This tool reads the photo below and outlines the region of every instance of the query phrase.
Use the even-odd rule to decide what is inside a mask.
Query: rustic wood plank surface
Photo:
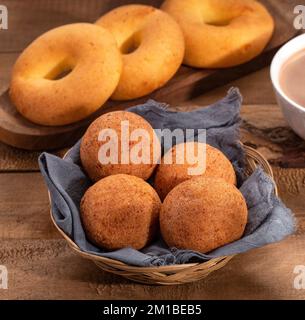
[[[6,5],[9,13],[9,29],[0,33],[1,52],[19,52],[25,48],[30,42],[43,33],[51,29],[64,24],[83,22],[94,22],[105,12],[119,5],[132,3],[161,4],[163,0],[101,0],[28,0],[24,1],[16,0],[2,0],[1,4]]]
[[[211,275],[206,280],[181,286],[167,287],[139,285],[100,270],[92,262],[84,260],[73,253],[51,224],[49,216],[49,206],[46,188],[38,171],[37,160],[39,153],[19,150],[0,143],[0,263],[7,266],[9,273],[9,290],[0,290],[0,299],[186,299],[305,299],[305,290],[296,290],[293,286],[295,265],[305,265],[305,142],[296,136],[285,122],[275,100],[269,78],[269,69],[267,68],[212,91],[177,109],[190,110],[199,105],[206,105],[224,96],[226,91],[232,86],[239,87],[244,97],[244,104],[242,110],[242,141],[257,148],[273,165],[276,180],[283,201],[295,212],[298,224],[296,234],[279,243],[256,249],[236,257],[225,267]],[[10,28],[8,32],[0,32],[0,93],[8,86],[11,68],[19,52],[35,37],[50,28],[64,23],[93,20],[101,14],[105,3],[112,5],[111,0],[29,0],[25,1],[11,0],[1,0],[10,9]],[[294,5],[300,2],[296,0],[288,0],[282,1],[272,0],[271,5],[285,5],[292,24]],[[65,150],[58,150],[55,154],[62,155]],[[46,16],[45,11],[51,12]]]

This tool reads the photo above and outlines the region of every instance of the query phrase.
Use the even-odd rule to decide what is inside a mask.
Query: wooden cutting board
[[[279,48],[298,33],[293,27],[293,24],[284,12],[288,9],[280,5],[277,1],[271,0],[266,0],[262,1],[268,8],[275,20],[276,24],[276,29],[273,37],[268,46],[262,54],[253,60],[243,65],[237,67],[220,70],[210,70],[196,69],[182,66],[176,75],[166,86],[143,98],[126,102],[119,102],[109,101],[90,117],[80,122],[65,126],[57,127],[50,127],[37,125],[25,119],[19,114],[9,98],[8,91],[4,92],[0,99],[0,140],[10,145],[20,148],[31,150],[41,150],[61,148],[73,145],[83,134],[90,123],[97,117],[106,112],[125,109],[134,105],[145,102],[149,98],[168,103],[173,105],[185,101],[214,88],[224,84],[264,67],[270,63],[274,55]],[[102,9],[104,13],[116,4],[121,5],[123,1],[117,0],[115,1],[106,1]],[[161,1],[157,0],[148,2],[159,5]]]

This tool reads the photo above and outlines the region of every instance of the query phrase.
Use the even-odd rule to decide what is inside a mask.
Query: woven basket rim
[[[169,272],[178,272],[184,269],[188,269],[209,264],[214,265],[222,261],[226,263],[238,254],[236,254],[229,256],[224,256],[211,259],[207,261],[193,263],[175,264],[163,266],[149,266],[145,267],[130,265],[127,264],[118,260],[113,259],[100,256],[82,251],[76,243],[59,227],[55,221],[52,213],[51,202],[51,197],[48,189],[48,196],[50,204],[50,214],[51,220],[53,224],[58,231],[67,242],[70,248],[79,255],[98,264],[99,262],[108,265],[119,268],[121,270],[127,270],[135,273],[156,272],[164,273]],[[263,155],[253,148],[249,146],[245,145],[241,143],[246,155],[246,159],[256,161],[261,165],[266,173],[270,176],[274,183],[276,196],[278,192],[274,178],[273,171],[270,165]],[[70,150],[70,149],[64,154],[63,158],[64,160]]]

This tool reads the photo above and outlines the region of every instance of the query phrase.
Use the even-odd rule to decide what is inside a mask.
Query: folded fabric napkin
[[[79,210],[81,198],[92,183],[81,167],[79,153],[80,141],[70,150],[64,160],[48,153],[42,153],[39,159],[40,169],[51,195],[51,203],[54,219],[58,225],[79,247],[83,251],[97,255],[118,260],[131,265],[140,266],[154,266],[206,261],[212,258],[240,253],[278,241],[293,233],[295,228],[295,221],[292,213],[275,194],[273,180],[259,167],[247,180],[243,174],[244,164],[244,154],[242,146],[239,142],[239,131],[241,98],[238,89],[232,88],[224,99],[208,107],[189,112],[169,112],[167,105],[151,100],[144,104],[130,108],[129,111],[134,112],[142,116],[156,129],[168,128],[172,130],[179,128],[206,129],[207,143],[221,150],[232,162],[238,176],[238,184],[242,193],[246,200],[248,208],[248,222],[243,237],[239,240],[219,248],[207,254],[203,254],[189,250],[182,250],[167,247],[160,237],[149,246],[140,251],[130,248],[126,248],[110,252],[97,247],[87,240],[81,221]]]

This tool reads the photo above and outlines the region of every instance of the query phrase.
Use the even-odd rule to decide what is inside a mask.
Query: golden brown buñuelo
[[[82,139],[80,150],[80,154],[82,165],[89,176],[94,182],[107,176],[115,174],[127,174],[134,175],[146,180],[151,176],[158,162],[161,152],[161,148],[159,140],[154,130],[146,120],[135,113],[123,111],[118,111],[105,114],[98,118],[90,125]],[[133,140],[132,133],[138,129],[144,130],[148,137],[142,141],[145,145],[141,150],[141,158],[146,162],[137,164],[133,159],[133,148],[138,142]],[[114,139],[108,139],[107,135],[111,134],[110,130],[117,136],[118,140]],[[127,139],[124,144],[128,144],[128,148],[124,147],[122,153],[122,142],[121,138]],[[123,134],[126,129],[129,131],[129,135]],[[128,123],[128,128],[125,129],[124,122]],[[101,147],[105,148],[105,154],[103,154]],[[111,157],[116,155],[117,151],[117,159]],[[107,154],[111,150],[113,154]],[[134,156],[138,156],[138,150]],[[101,163],[102,160],[109,163]]]
[[[114,250],[126,247],[131,247],[139,250],[146,246],[153,238],[158,228],[159,213],[161,202],[155,190],[145,181],[137,177],[123,174],[109,176],[101,180],[88,189],[81,202],[81,217],[87,237],[95,244],[109,250]]]
[[[243,235],[247,221],[247,205],[240,191],[232,184],[227,183],[222,179],[202,177],[197,177],[186,181],[175,187],[167,196],[162,205],[160,213],[160,225],[162,236],[169,247],[173,247],[198,251],[203,253],[207,253],[214,249],[238,239]]]
[[[154,186],[162,201],[172,189],[183,181],[188,180],[199,175],[199,176],[221,178],[231,184],[236,184],[236,177],[234,169],[228,158],[219,150],[207,144],[195,142],[188,142],[179,144],[170,149],[161,160],[160,164],[157,168],[154,182]],[[204,157],[202,158],[198,157],[199,152]],[[197,172],[191,172],[190,169],[196,169]]]

